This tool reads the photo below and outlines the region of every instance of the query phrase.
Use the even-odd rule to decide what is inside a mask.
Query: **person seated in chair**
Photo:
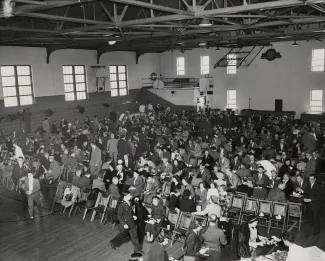
[[[190,192],[188,189],[185,189],[182,195],[182,198],[180,198],[180,211],[190,213],[195,212],[196,208],[194,201],[190,198],[191,193]]]
[[[127,180],[127,185],[131,186],[129,188],[129,190],[130,192],[133,197],[138,196],[143,192],[145,185],[144,179],[141,177],[137,171],[134,171],[133,174],[133,178],[128,181]]]
[[[270,190],[268,196],[267,200],[271,201],[280,202],[286,202],[285,193],[284,194],[283,190],[285,186],[283,183],[280,183],[279,185],[278,183],[278,187],[275,187]]]
[[[91,178],[91,174],[90,172],[86,172],[83,176],[81,176],[79,183],[79,188],[85,190],[90,190],[92,188],[91,181],[90,176]]]
[[[93,182],[92,189],[96,189],[96,188],[100,190],[102,192],[106,192],[105,182],[104,184],[103,180],[105,172],[104,170],[101,170],[98,175],[96,179],[93,180]]]
[[[241,182],[242,184],[237,187],[237,192],[245,193],[249,196],[250,198],[253,193],[253,188],[249,186],[248,185],[248,181],[247,177],[243,177],[242,179],[241,177]]]
[[[149,242],[153,242],[154,238],[159,234],[160,230],[160,221],[164,219],[165,217],[165,209],[163,205],[161,203],[159,198],[155,196],[152,200],[152,209],[150,215],[148,215],[149,221],[147,222],[145,230],[147,235],[147,241]]]
[[[61,171],[60,164],[54,159],[54,155],[52,155],[49,157],[50,165],[48,172],[46,174],[46,178],[48,182],[48,184],[50,184],[59,178]]]
[[[291,195],[293,191],[293,183],[291,179],[290,178],[290,174],[286,173],[283,176],[283,181],[282,179],[284,186],[283,192],[285,193],[286,200],[287,198],[288,200]]]

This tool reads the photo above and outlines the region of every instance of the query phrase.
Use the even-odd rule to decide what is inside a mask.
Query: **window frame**
[[[176,57],[176,72],[177,76],[184,76],[185,74],[185,57],[183,56],[180,56]],[[183,59],[183,68],[178,68],[180,67],[179,62],[180,59]]]
[[[201,75],[211,74],[210,73],[210,59],[209,55],[204,55],[200,56],[200,71]],[[204,58],[207,57],[208,61],[208,63],[206,64],[202,63],[204,62]]]
[[[109,78],[111,97],[114,97],[125,96],[129,95],[128,81],[128,74],[127,65],[109,65]],[[121,66],[125,67],[125,80],[120,80],[119,77],[119,72],[118,67],[119,67]],[[121,81],[125,81],[126,86],[124,87],[120,87],[120,83]],[[112,82],[116,82],[117,86],[117,88],[112,88],[111,85]],[[121,89],[125,89],[126,90],[126,94],[125,95],[121,95]],[[111,74],[112,74],[116,75],[116,80],[111,80]],[[117,90],[117,95],[112,95],[112,89]],[[112,73],[111,71],[111,67],[115,67],[116,71],[116,73]]]
[[[29,106],[35,104],[34,88],[32,70],[32,66],[30,65],[1,65],[0,70],[1,76],[1,80],[3,91],[3,97],[4,105],[6,108],[9,107],[14,107]],[[19,89],[19,87],[29,86],[27,85],[19,85],[18,77],[20,76],[26,76],[30,77],[30,81],[31,93],[30,95],[21,95]],[[14,71],[14,75],[10,76],[3,76],[1,72],[1,68],[3,67],[13,67]],[[3,77],[14,77],[15,79],[15,86],[4,86],[3,81]],[[5,96],[4,92],[4,88],[9,88],[11,87],[15,87],[16,91],[16,95],[14,96]],[[16,97],[17,99],[17,105],[10,106],[6,106],[5,98],[9,98],[7,97]],[[17,68],[20,67],[29,67],[29,70],[30,74],[28,75],[18,75]],[[21,99],[19,98],[25,96],[32,96],[32,103],[30,104],[26,104],[22,105],[20,100]]]
[[[312,49],[311,66],[311,72],[324,72],[325,60],[325,49],[323,48],[319,48],[315,49]],[[317,59],[313,56],[315,56],[315,52],[320,50],[323,52],[323,56],[321,59]],[[316,63],[320,62],[320,60],[322,64],[320,65]]]
[[[64,88],[65,100],[66,102],[79,101],[86,100],[89,98],[88,95],[88,88],[87,79],[86,66],[84,65],[62,65],[63,75],[63,82]],[[78,99],[77,94],[79,92],[84,92],[82,91],[77,91],[77,86],[76,75],[84,75],[85,82],[84,80],[85,87],[85,91],[84,89],[85,95],[85,99]],[[72,83],[65,83],[64,80],[64,76],[66,76],[67,75],[72,75],[73,81]],[[75,71],[75,67],[83,67],[84,71],[84,73],[82,74],[76,74]],[[73,91],[71,92],[67,92],[65,88],[66,87],[65,85],[68,84],[72,84],[73,86]],[[65,74],[64,71],[64,67],[72,67],[72,74]],[[66,94],[68,93],[73,93],[74,95],[74,99],[72,100],[67,100],[66,98]],[[77,82],[80,83],[84,83],[82,82]]]
[[[310,90],[310,107],[309,105],[310,112],[322,112],[323,110],[323,90],[319,89],[317,90]],[[313,92],[321,92],[320,98],[318,99],[313,99]],[[313,105],[313,101],[314,102],[321,104],[321,106],[317,105]]]
[[[237,72],[237,54],[233,53],[231,53],[227,55],[227,74],[236,74]],[[233,65],[232,61],[235,61]],[[229,56],[233,55],[232,56],[232,57]]]
[[[237,94],[236,90],[232,89],[228,89],[230,90],[227,90],[227,108],[230,109],[237,109]],[[232,98],[231,96],[231,92],[234,92],[235,98]]]

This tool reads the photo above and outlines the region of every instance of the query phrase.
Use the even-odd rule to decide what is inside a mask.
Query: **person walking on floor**
[[[129,237],[131,237],[131,240],[134,247],[134,252],[142,252],[142,248],[140,244],[138,239],[136,222],[137,218],[134,213],[131,205],[132,195],[129,193],[124,196],[123,200],[119,206],[118,207],[119,232],[110,242],[111,246],[114,250],[121,245],[126,242]]]
[[[41,197],[40,190],[40,185],[39,180],[34,178],[34,174],[30,171],[25,179],[25,183],[23,186],[23,188],[27,196],[28,206],[29,215],[32,220],[34,217],[34,206],[35,204],[37,208],[39,213],[40,218],[42,215]]]

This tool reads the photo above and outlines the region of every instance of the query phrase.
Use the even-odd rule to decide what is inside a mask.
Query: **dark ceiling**
[[[13,46],[27,46],[46,47],[49,53],[55,50],[71,48],[94,49],[101,53],[112,51],[134,51],[138,53],[159,52],[176,49],[187,50],[204,46],[209,47],[266,46],[273,42],[286,41],[317,40],[321,41],[325,36],[325,8],[323,4],[325,0],[313,1],[288,0],[276,1],[238,0],[105,0],[98,1],[82,0],[11,0],[12,16],[8,18],[8,9],[4,3],[6,11],[1,13],[0,31],[0,45]],[[213,25],[207,26],[200,26],[203,17],[210,20]],[[117,41],[112,46],[108,41]],[[6,2],[10,4],[10,0],[3,0]]]

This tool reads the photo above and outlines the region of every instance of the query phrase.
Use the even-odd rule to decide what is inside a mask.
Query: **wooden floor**
[[[70,217],[66,214],[61,214],[58,212],[52,214],[49,210],[45,208],[42,219],[28,220],[28,214],[23,212],[22,205],[18,195],[11,192],[7,192],[0,188],[0,260],[9,261],[82,261],[86,260],[97,261],[105,261],[109,260],[120,261],[127,261],[133,250],[132,244],[130,242],[124,245],[115,251],[110,248],[109,244],[109,240],[115,236],[117,230],[112,228],[111,224],[100,225],[98,219],[91,223],[88,217],[83,221],[80,214],[75,217]],[[305,247],[316,245],[325,251],[325,222],[322,218],[322,232],[317,236],[313,236],[311,227],[307,224],[299,233],[297,229],[293,228],[291,232],[297,235],[297,243]],[[176,242],[172,247],[166,248],[169,256],[179,257],[182,255],[181,244]],[[223,260],[228,261],[237,260],[235,256],[236,250],[231,251],[228,246],[225,251]],[[151,245],[145,243],[143,249],[147,254]],[[280,235],[280,231],[271,231],[270,235]],[[263,228],[260,233],[263,234]]]

